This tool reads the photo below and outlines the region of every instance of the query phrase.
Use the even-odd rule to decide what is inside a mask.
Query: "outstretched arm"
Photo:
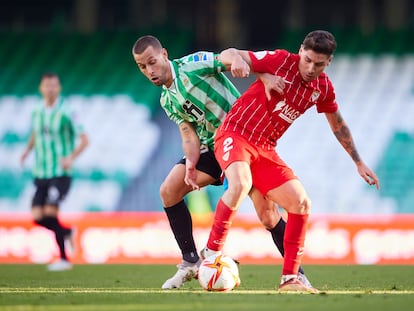
[[[233,77],[245,78],[248,77],[251,71],[251,60],[248,51],[244,50],[240,50],[233,48],[228,48],[230,49],[223,50],[220,54],[219,60],[226,66],[226,70],[230,70]],[[285,82],[283,78],[273,74],[269,73],[255,73],[257,77],[264,83],[266,95],[269,101],[271,97],[271,91],[275,91],[279,93],[279,94],[283,94],[283,90],[285,86]]]
[[[251,67],[251,61],[249,56],[248,51],[235,49],[236,48],[229,48],[224,50],[220,53],[219,60],[226,66],[226,70],[231,71],[233,77],[245,78],[249,76]]]
[[[27,157],[30,153],[34,146],[35,139],[35,135],[34,132],[32,132],[29,139],[28,143],[23,153],[22,154],[20,159],[21,165],[23,165]]]
[[[333,132],[337,139],[341,144],[346,151],[351,157],[357,167],[358,172],[363,179],[370,185],[375,185],[378,190],[379,188],[379,180],[375,173],[362,161],[359,155],[355,145],[349,128],[338,110],[337,112],[333,113],[325,113],[327,119]]]
[[[192,186],[193,190],[198,189],[199,191],[199,187],[197,183],[197,178],[196,165],[198,162],[200,155],[200,141],[196,132],[193,126],[188,122],[184,122],[179,125],[180,132],[182,139],[182,146],[184,154],[186,158],[186,171],[184,181],[186,184]]]

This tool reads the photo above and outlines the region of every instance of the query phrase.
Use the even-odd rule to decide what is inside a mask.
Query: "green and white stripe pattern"
[[[218,61],[218,55],[211,52],[197,52],[181,58],[171,61],[171,67],[173,71],[174,82],[169,88],[163,87],[160,102],[168,117],[179,125],[185,121],[192,123],[200,139],[200,143],[207,146],[214,151],[214,138],[216,130],[221,123],[234,102],[241,95],[238,91],[222,71],[225,71],[225,67],[222,63]]]
[[[75,148],[76,135],[82,131],[82,127],[75,123],[73,111],[65,104],[62,98],[59,98],[57,103],[52,108],[46,108],[42,101],[34,110],[32,114],[32,127],[35,137],[34,152],[35,150],[35,162],[33,171],[33,175],[38,178],[51,178],[65,175],[69,175],[70,171],[64,171],[60,163],[62,158],[71,154]]]

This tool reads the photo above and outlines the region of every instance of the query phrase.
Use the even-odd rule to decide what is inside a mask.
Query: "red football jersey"
[[[266,99],[263,83],[258,78],[235,103],[222,124],[221,130],[237,132],[251,142],[260,147],[267,149],[273,149],[276,145],[277,141],[294,121],[308,109],[315,105],[319,113],[331,113],[337,111],[338,107],[335,97],[334,89],[328,77],[324,72],[316,79],[310,82],[306,82],[301,78],[298,67],[299,61],[299,55],[290,53],[285,50],[277,50],[273,51],[249,52],[253,71],[260,73],[270,73],[283,77],[287,82],[282,96],[273,90],[271,100]]]

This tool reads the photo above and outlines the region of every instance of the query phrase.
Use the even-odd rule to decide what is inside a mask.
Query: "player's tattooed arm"
[[[358,153],[349,128],[344,120],[341,115],[339,111],[333,113],[325,113],[327,119],[334,134],[343,147],[351,157],[356,164],[359,175],[370,185],[375,185],[378,190],[380,186],[379,183],[379,179],[375,173],[364,163]]]
[[[187,185],[191,185],[195,189],[199,189],[199,188],[196,182],[197,175],[196,174],[196,165],[199,159],[200,153],[200,141],[197,134],[195,129],[191,123],[187,122],[184,122],[179,125],[179,127],[182,140],[182,146],[186,160],[186,175],[184,180]]]
[[[325,113],[331,128],[336,138],[351,157],[356,164],[362,161],[357,150],[350,130],[339,111],[332,113]]]

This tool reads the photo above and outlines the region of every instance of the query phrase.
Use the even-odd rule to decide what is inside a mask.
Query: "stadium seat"
[[[138,34],[125,32],[121,33],[100,33],[92,35],[28,33],[0,33],[0,112],[0,210],[27,210],[33,190],[30,174],[32,156],[25,167],[20,167],[19,157],[29,136],[30,112],[37,99],[39,76],[45,70],[57,71],[62,77],[63,89],[68,101],[77,110],[92,144],[76,162],[74,190],[79,194],[68,196],[67,210],[161,210],[158,192],[159,183],[165,176],[165,172],[182,154],[179,135],[174,124],[160,111],[158,98],[160,89],[148,83],[136,67],[129,51]],[[340,109],[352,132],[359,151],[366,163],[378,173],[382,187],[378,192],[366,185],[359,176],[351,159],[336,141],[323,115],[318,115],[314,108],[294,123],[278,145],[278,151],[303,182],[312,200],[314,213],[374,213],[414,212],[413,199],[414,187],[412,175],[414,168],[414,85],[412,77],[414,70],[414,44],[409,32],[387,33],[387,44],[384,44],[384,31],[379,31],[368,38],[355,30],[337,31],[338,50],[332,63],[327,70],[334,84]],[[171,57],[177,57],[189,52],[190,36],[185,33],[175,36],[165,30],[159,37],[168,44]],[[287,33],[276,46],[296,51],[298,42],[306,31],[293,31]],[[34,49],[40,43],[44,49]],[[150,156],[154,164],[148,165]],[[247,207],[246,211],[253,211],[252,207]],[[63,41],[66,49],[61,49]]]

